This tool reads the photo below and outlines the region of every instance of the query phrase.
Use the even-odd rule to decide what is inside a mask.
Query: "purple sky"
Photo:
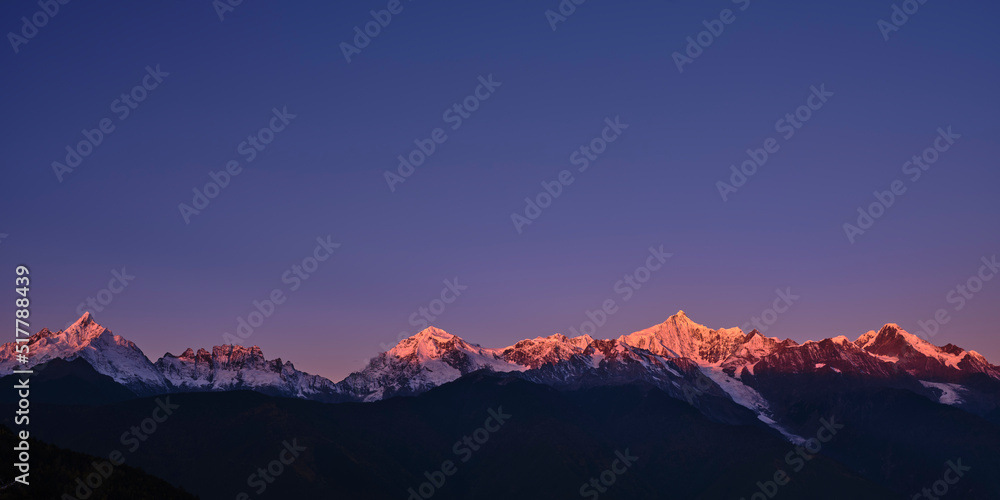
[[[744,326],[755,316],[773,320],[765,334],[800,341],[842,335],[852,338],[892,321],[915,333],[942,308],[949,316],[931,341],[958,344],[1000,363],[1000,280],[977,282],[983,258],[1000,254],[998,43],[996,3],[928,1],[884,39],[877,22],[891,22],[892,2],[586,2],[552,28],[544,13],[559,2],[407,2],[348,63],[342,49],[387,1],[353,4],[244,2],[220,19],[208,0],[183,6],[162,2],[107,6],[70,2],[23,44],[1,50],[4,156],[0,226],[0,261],[13,295],[14,265],[31,267],[32,330],[61,328],[78,317],[79,304],[99,294],[122,267],[133,279],[94,314],[99,323],[137,343],[149,357],[216,345],[277,288],[285,299],[245,341],[302,369],[338,380],[405,333],[417,332],[421,307],[436,309],[447,279],[465,288],[430,323],[482,346],[502,347],[524,338],[578,329],[608,299],[615,310],[593,336],[616,337],[660,322],[680,309],[709,328]],[[230,163],[240,170],[203,210],[185,220],[179,207]],[[733,12],[722,33],[679,71],[675,59],[725,8]],[[89,129],[115,128],[70,172],[52,170]],[[843,229],[895,183],[900,193],[864,233],[848,236]],[[313,255],[319,236],[341,245],[294,289],[293,267]],[[3,30],[17,33],[38,8],[37,2],[15,1],[0,6]],[[400,183],[386,182],[416,141],[432,154]],[[527,224],[511,220],[545,189],[560,194]],[[772,151],[743,184],[730,170],[766,146]],[[770,314],[780,288],[798,296],[784,312]],[[648,263],[657,268],[636,288],[624,278]],[[917,177],[913,155],[934,159]],[[123,92],[143,98],[126,115]],[[248,134],[269,143],[252,154]],[[0,310],[0,319],[13,322],[14,303]],[[936,140],[949,126],[958,138]],[[669,258],[647,258],[660,246]]]

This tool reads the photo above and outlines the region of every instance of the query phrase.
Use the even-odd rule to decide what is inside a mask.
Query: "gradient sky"
[[[32,330],[61,328],[76,318],[78,304],[99,292],[122,266],[136,278],[94,318],[139,345],[150,358],[214,345],[276,287],[287,291],[287,301],[246,341],[307,371],[339,380],[405,332],[417,332],[407,318],[439,296],[446,278],[469,287],[432,324],[489,348],[576,328],[607,298],[621,307],[593,336],[608,338],[650,326],[683,308],[693,320],[714,328],[743,325],[772,305],[779,287],[801,296],[765,333],[798,341],[864,333],[892,321],[913,332],[940,308],[952,318],[931,341],[974,349],[1000,364],[1000,280],[989,281],[960,312],[945,297],[979,270],[981,257],[1000,253],[998,170],[1000,120],[997,3],[929,0],[885,41],[875,23],[891,15],[892,1],[752,2],[744,12],[734,2],[585,2],[553,32],[543,12],[558,2],[411,2],[348,64],[339,47],[385,3],[245,1],[220,22],[209,0],[190,2],[69,2],[17,52],[0,47],[3,156],[0,262],[12,293],[15,264],[31,266]],[[447,128],[448,140],[393,193],[382,176],[436,127]],[[117,126],[81,165],[59,183],[50,164],[106,117]],[[908,190],[852,245],[841,226],[898,178]],[[244,169],[203,212],[186,225],[177,207],[235,158]],[[576,179],[522,234],[516,232],[510,216],[566,168]],[[770,136],[782,147],[725,203],[715,185]],[[737,9],[735,21],[680,74],[671,57],[725,8]],[[629,127],[585,173],[570,164],[570,154],[602,132],[604,118],[618,116]],[[312,253],[317,237],[329,235],[343,246],[293,293],[281,279],[285,271]],[[478,76],[491,75],[503,85],[456,131],[443,121],[442,112],[475,91]],[[904,162],[933,144],[938,128],[951,126],[962,137],[915,183],[900,170]],[[775,131],[775,121],[807,102],[811,86],[823,85],[834,94],[788,141]],[[110,103],[141,81],[149,64],[170,74],[125,120],[119,121]],[[273,107],[298,115],[250,164],[236,149],[268,122]],[[674,255],[626,302],[614,283],[646,262],[647,248],[661,246]],[[39,8],[34,1],[17,0],[0,6],[0,29],[14,31]],[[0,309],[0,320],[12,320],[14,303]]]

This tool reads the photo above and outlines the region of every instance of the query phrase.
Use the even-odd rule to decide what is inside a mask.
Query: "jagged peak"
[[[526,339],[516,342],[514,346],[525,343],[538,343],[543,342],[566,343],[582,348],[586,347],[594,339],[589,335],[583,335],[571,338],[561,333],[557,333],[545,337],[539,336],[533,339]]]
[[[895,323],[887,323],[881,327],[873,340],[873,343],[882,343],[897,338],[901,338],[906,342],[912,345],[924,345],[933,347],[937,350],[937,347],[925,340],[904,330],[901,326]]]
[[[95,322],[90,311],[86,311],[77,321],[72,324],[75,325],[79,325],[83,326],[92,322]]]
[[[107,329],[96,322],[91,313],[87,311],[77,320],[64,330],[67,333],[75,333],[83,337],[97,337]]]
[[[187,348],[179,355],[175,355],[169,352],[165,353],[164,357],[174,358],[188,360],[194,360],[200,358],[211,357],[212,353],[208,351],[203,348],[199,348],[196,352],[191,348]]]
[[[214,346],[211,353],[213,357],[223,356],[235,354],[247,354],[263,358],[263,354],[261,349],[259,346],[255,345],[248,347],[236,344],[222,344],[224,345]],[[199,349],[200,353],[203,349]]]

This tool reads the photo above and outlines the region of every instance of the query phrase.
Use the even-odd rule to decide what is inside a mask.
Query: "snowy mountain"
[[[540,337],[520,341],[509,347],[502,349],[501,357],[510,363],[529,368],[538,368],[544,365],[564,362],[576,355],[580,355],[595,340],[588,335],[579,336],[571,339],[561,334],[555,334],[548,337]]]
[[[396,395],[410,395],[419,393],[457,379],[462,376],[481,369],[486,369],[497,372],[505,372],[525,369],[519,365],[506,361],[499,352],[468,343],[458,337],[433,327],[429,327],[410,337],[402,340],[390,350],[371,359],[367,367],[350,375],[339,384],[343,392],[366,402]]]
[[[71,361],[81,357],[100,373],[108,376],[138,394],[152,394],[165,392],[170,388],[165,378],[134,343],[114,334],[94,321],[88,311],[65,330],[54,333],[45,329],[29,337],[29,366],[33,367],[56,358]],[[0,375],[10,374],[16,367],[15,342],[0,345]]]
[[[632,334],[620,336],[619,341],[630,346],[641,348],[662,356],[687,358],[704,365],[716,364],[730,357],[746,340],[744,333],[738,328],[713,330],[690,320],[682,310],[664,322]]]
[[[738,421],[743,417],[718,400],[723,399],[748,410],[758,419],[785,433],[780,423],[784,407],[774,390],[789,392],[785,382],[789,377],[813,380],[812,376],[857,377],[874,386],[907,387],[934,401],[957,406],[983,415],[1000,407],[995,395],[1000,389],[1000,367],[989,364],[980,354],[950,345],[939,348],[902,330],[898,325],[887,324],[878,331],[866,333],[853,342],[844,336],[799,344],[791,340],[766,337],[755,330],[745,334],[740,328],[712,329],[694,322],[681,310],[661,324],[610,340],[596,340],[589,337],[569,338],[560,334],[523,340],[503,349],[486,349],[433,327],[400,342],[395,348],[372,359],[368,366],[339,383],[343,392],[361,400],[370,401],[401,394],[417,394],[480,369],[518,374],[521,378],[563,389],[642,382],[655,385],[677,398],[687,400],[711,418],[721,421]],[[986,376],[989,380],[975,379],[993,388],[981,390],[962,384],[977,376]],[[762,381],[773,381],[774,387],[762,386]]]
[[[260,348],[256,346],[248,348],[236,345],[214,346],[211,353],[202,348],[195,353],[190,347],[179,356],[167,353],[154,364],[169,383],[173,391],[186,392],[239,390],[251,390],[275,396],[304,398],[325,401],[337,401],[342,399],[336,385],[328,379],[296,370],[291,362],[282,363],[281,359],[266,360]]]
[[[950,344],[938,348],[891,323],[851,341],[843,336],[800,344],[734,328],[712,329],[694,322],[682,310],[660,324],[610,340],[554,335],[523,340],[502,349],[485,348],[434,327],[427,328],[371,359],[366,367],[337,382],[296,370],[292,363],[266,359],[259,347],[216,346],[210,351],[188,349],[178,356],[167,353],[153,364],[135,344],[98,325],[88,313],[62,332],[41,331],[29,338],[32,366],[57,358],[86,360],[93,368],[140,395],[157,393],[250,390],[276,396],[312,399],[326,402],[379,400],[398,395],[416,395],[480,370],[512,375],[563,390],[635,383],[650,384],[690,403],[717,421],[744,422],[743,411],[779,430],[785,395],[797,392],[796,381],[864,380],[864,384],[906,388],[933,400],[983,415],[1000,409],[1000,367],[990,364],[982,355]],[[16,366],[14,342],[0,347],[0,375],[9,374]]]
[[[29,367],[35,367],[57,358],[70,361],[80,358],[84,359],[100,374],[108,376],[137,395],[148,395],[175,392],[250,390],[276,396],[305,398],[323,401],[339,401],[344,399],[333,382],[323,377],[309,374],[296,370],[291,362],[265,359],[259,347],[215,346],[210,354],[202,348],[196,353],[190,348],[178,357],[168,353],[153,364],[133,342],[116,335],[96,322],[88,311],[64,331],[53,333],[46,328],[29,337]],[[0,346],[0,376],[11,374],[18,366],[15,349],[16,343],[8,343]]]
[[[992,365],[980,354],[974,351],[967,351],[952,344],[939,347],[907,332],[895,324],[887,324],[877,332],[870,331],[858,338],[854,343],[859,347],[883,360],[888,361],[911,374],[921,376],[930,376],[944,380],[957,381],[967,375],[974,373],[983,373],[994,378],[1000,379],[1000,369]]]

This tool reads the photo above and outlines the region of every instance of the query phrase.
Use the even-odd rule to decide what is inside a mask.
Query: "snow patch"
[[[942,392],[939,398],[939,403],[949,405],[955,405],[964,402],[960,394],[966,390],[964,386],[952,383],[939,383],[920,380],[920,383],[926,387],[940,390]]]

